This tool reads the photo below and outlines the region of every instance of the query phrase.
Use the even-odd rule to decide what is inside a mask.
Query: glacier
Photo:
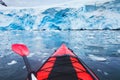
[[[71,30],[78,29],[76,30],[91,29],[89,30],[93,29],[108,30],[115,29],[119,30],[120,28],[120,1],[118,0],[114,0],[110,1],[107,1],[109,2],[90,4],[80,5],[76,7],[73,7],[67,6],[64,4],[66,6],[46,7],[42,8],[42,7],[17,8],[0,8],[0,30],[4,31],[9,30]]]

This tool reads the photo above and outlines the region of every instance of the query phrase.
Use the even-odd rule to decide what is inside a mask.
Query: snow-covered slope
[[[13,7],[5,8],[1,8],[0,13],[0,30],[28,30],[53,29],[61,30],[66,29],[120,29],[120,1],[118,0],[110,1],[112,0],[106,0],[106,2],[99,1],[99,2],[95,0],[90,0],[92,1],[85,0],[86,2],[81,3],[79,4],[80,1],[71,1],[67,2],[67,0],[63,1],[66,3],[58,5],[46,6],[42,7],[42,6],[29,8],[19,7],[15,8]],[[89,2],[87,3],[86,3],[87,1]],[[47,2],[46,4],[48,4]]]

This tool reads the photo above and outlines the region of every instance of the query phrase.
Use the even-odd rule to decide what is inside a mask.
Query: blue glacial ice
[[[120,1],[118,0],[112,0],[114,1],[110,1],[100,4],[88,4],[77,7],[54,7],[44,8],[42,9],[41,7],[31,8],[18,8],[12,9],[14,8],[8,8],[0,9],[0,30],[36,30],[61,30],[78,29],[102,29],[106,30],[113,29],[120,29]]]

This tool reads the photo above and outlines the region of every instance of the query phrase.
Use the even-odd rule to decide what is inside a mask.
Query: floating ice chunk
[[[48,55],[48,53],[43,53],[43,57],[47,57]]]
[[[89,57],[91,60],[96,61],[106,61],[107,59],[106,58],[97,56],[90,54]]]
[[[79,50],[79,47],[75,46],[74,48]]]
[[[93,50],[93,52],[97,52],[96,53],[100,51],[98,50]]]
[[[120,36],[117,36],[117,38],[120,38]]]
[[[116,51],[118,52],[119,53],[120,53],[120,49]]]
[[[27,66],[23,66],[23,69],[27,68],[25,67]]]
[[[108,73],[106,72],[104,72],[104,75],[108,75]]]
[[[99,69],[97,69],[98,72],[103,72]]]
[[[46,62],[44,61],[46,60],[42,60],[42,63]]]
[[[6,64],[8,65],[12,65],[17,63],[18,62],[14,60],[8,63]]]
[[[97,69],[98,72],[101,72],[105,75],[106,75],[106,76],[110,74],[106,72],[102,72],[102,71],[103,70]]]
[[[41,40],[41,37],[37,37],[35,38],[33,39],[35,40]]]

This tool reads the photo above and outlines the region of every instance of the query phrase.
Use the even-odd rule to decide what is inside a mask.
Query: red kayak
[[[25,63],[28,73],[28,75],[27,80],[99,80],[97,76],[90,70],[91,69],[87,67],[85,63],[76,56],[71,50],[67,48],[65,44],[62,44],[62,45],[54,54],[49,57],[46,61],[35,74],[33,71],[34,70],[32,70],[28,60],[27,55],[29,55],[29,50],[26,45],[22,44],[13,44],[12,46],[12,50],[16,53],[23,57],[23,59]]]
[[[37,80],[99,80],[97,76],[86,66],[84,62],[79,59],[71,50],[67,48],[65,44],[62,44],[62,45],[54,54],[49,57],[46,61],[40,68],[36,73]]]

